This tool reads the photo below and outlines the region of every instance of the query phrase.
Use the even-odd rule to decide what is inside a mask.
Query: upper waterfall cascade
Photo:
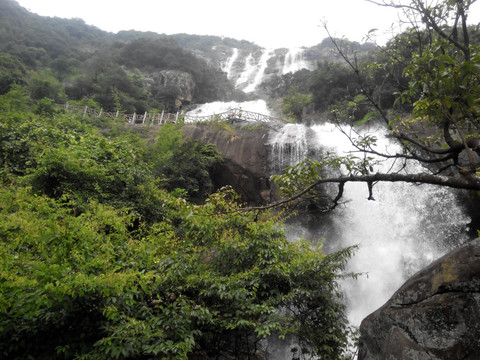
[[[251,93],[255,91],[257,87],[266,77],[276,75],[280,76],[290,72],[295,72],[304,69],[313,69],[316,61],[307,59],[304,49],[300,48],[284,49],[277,50],[269,49],[263,49],[250,52],[236,48],[232,48],[229,57],[224,60],[221,65],[221,69],[226,73],[228,78],[234,83],[237,88],[247,93]]]
[[[231,57],[229,58],[228,59],[226,63],[222,64],[222,71],[223,71],[227,74],[227,78],[230,79],[232,76],[232,71],[233,65],[238,56],[238,50],[237,48],[233,48]]]
[[[311,68],[311,63],[310,65],[304,56],[304,50],[300,48],[291,48],[285,56],[284,64],[283,66],[282,73],[285,74],[298,71],[303,69],[307,69]]]

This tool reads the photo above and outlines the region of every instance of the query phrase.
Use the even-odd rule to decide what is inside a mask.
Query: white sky
[[[204,35],[215,35],[250,41],[267,48],[311,46],[319,43],[328,36],[321,23],[325,21],[333,35],[361,42],[370,29],[377,28],[378,40],[383,42],[392,36],[381,37],[382,33],[388,32],[392,25],[397,23],[397,15],[394,9],[380,7],[363,0],[236,0],[235,3],[224,0],[102,0],[16,0],[20,5],[39,15],[67,18],[82,18],[87,24],[94,25],[103,30],[114,32],[125,30],[151,31],[168,34],[182,33]],[[476,3],[472,8],[470,18],[480,22],[480,4]]]

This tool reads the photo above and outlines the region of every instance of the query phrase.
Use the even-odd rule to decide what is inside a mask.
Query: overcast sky
[[[346,37],[351,40],[361,41],[370,29],[377,28],[378,39],[382,42],[391,35],[380,36],[390,29],[392,24],[396,24],[398,16],[393,9],[379,7],[364,0],[240,0],[233,1],[221,0],[135,0],[131,1],[115,0],[17,0],[20,5],[40,15],[67,18],[82,18],[87,24],[94,25],[103,30],[114,32],[125,30],[151,31],[168,34],[183,33],[203,35],[216,35],[234,38],[240,40],[247,40],[269,48],[311,46],[319,43],[328,36],[322,25],[324,21],[335,37]],[[471,14],[479,21],[480,13],[480,6],[476,3]]]

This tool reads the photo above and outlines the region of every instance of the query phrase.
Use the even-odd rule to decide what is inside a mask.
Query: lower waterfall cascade
[[[325,238],[327,248],[336,249],[347,246],[358,245],[358,250],[349,262],[347,270],[362,274],[356,279],[350,279],[343,282],[342,287],[346,296],[349,322],[355,326],[359,326],[362,319],[384,304],[393,294],[411,275],[457,246],[468,240],[467,232],[470,220],[453,190],[431,185],[418,185],[402,183],[377,183],[373,189],[375,201],[369,200],[367,185],[362,183],[346,183],[343,198],[345,205],[336,208],[332,213],[325,216],[328,220],[328,225],[316,224],[313,236],[317,238]],[[310,128],[315,133],[314,142],[309,147],[326,149],[341,155],[353,150],[352,146],[345,134],[341,132],[331,123],[320,125],[314,125]],[[379,152],[400,147],[386,137],[383,128],[375,129]],[[386,171],[394,165],[385,162],[382,170]]]

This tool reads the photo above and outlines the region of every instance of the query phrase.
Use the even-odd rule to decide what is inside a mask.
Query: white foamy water
[[[235,84],[236,88],[240,89],[247,93],[254,92],[256,88],[261,82],[263,78],[264,73],[267,66],[268,59],[273,55],[273,51],[269,49],[263,49],[259,60],[257,61],[251,53],[245,58],[245,62],[244,69],[240,76],[237,80]]]
[[[416,185],[404,183],[383,183],[375,184],[373,191],[375,201],[368,200],[368,189],[365,183],[347,183],[345,187],[344,200],[351,200],[347,205],[336,210],[332,217],[334,225],[339,229],[339,237],[333,240],[340,247],[358,244],[359,250],[349,263],[349,270],[366,274],[355,280],[348,280],[343,284],[348,302],[348,315],[351,323],[358,326],[363,318],[384,304],[407,279],[416,272],[467,239],[465,230],[469,221],[453,192],[449,189],[431,185]],[[311,127],[317,134],[317,146],[325,146],[342,155],[354,150],[347,137],[330,124]],[[374,132],[378,138],[376,149],[381,152],[398,153],[401,147],[384,137],[384,130],[378,129]],[[387,172],[394,165],[390,162],[384,162],[375,171]],[[412,164],[406,171],[417,172],[421,171],[420,165]]]
[[[249,82],[248,86],[243,89],[244,92],[249,93],[253,92],[256,88],[261,82],[263,78],[264,73],[267,66],[267,62],[268,60],[273,54],[272,50],[265,49],[263,52],[258,64],[255,70],[253,79]]]
[[[270,135],[269,140],[267,144],[272,146],[273,150],[273,155],[272,164],[273,162],[275,172],[281,172],[285,167],[297,164],[307,157],[308,149],[307,134],[308,128],[300,124],[287,124]]]

